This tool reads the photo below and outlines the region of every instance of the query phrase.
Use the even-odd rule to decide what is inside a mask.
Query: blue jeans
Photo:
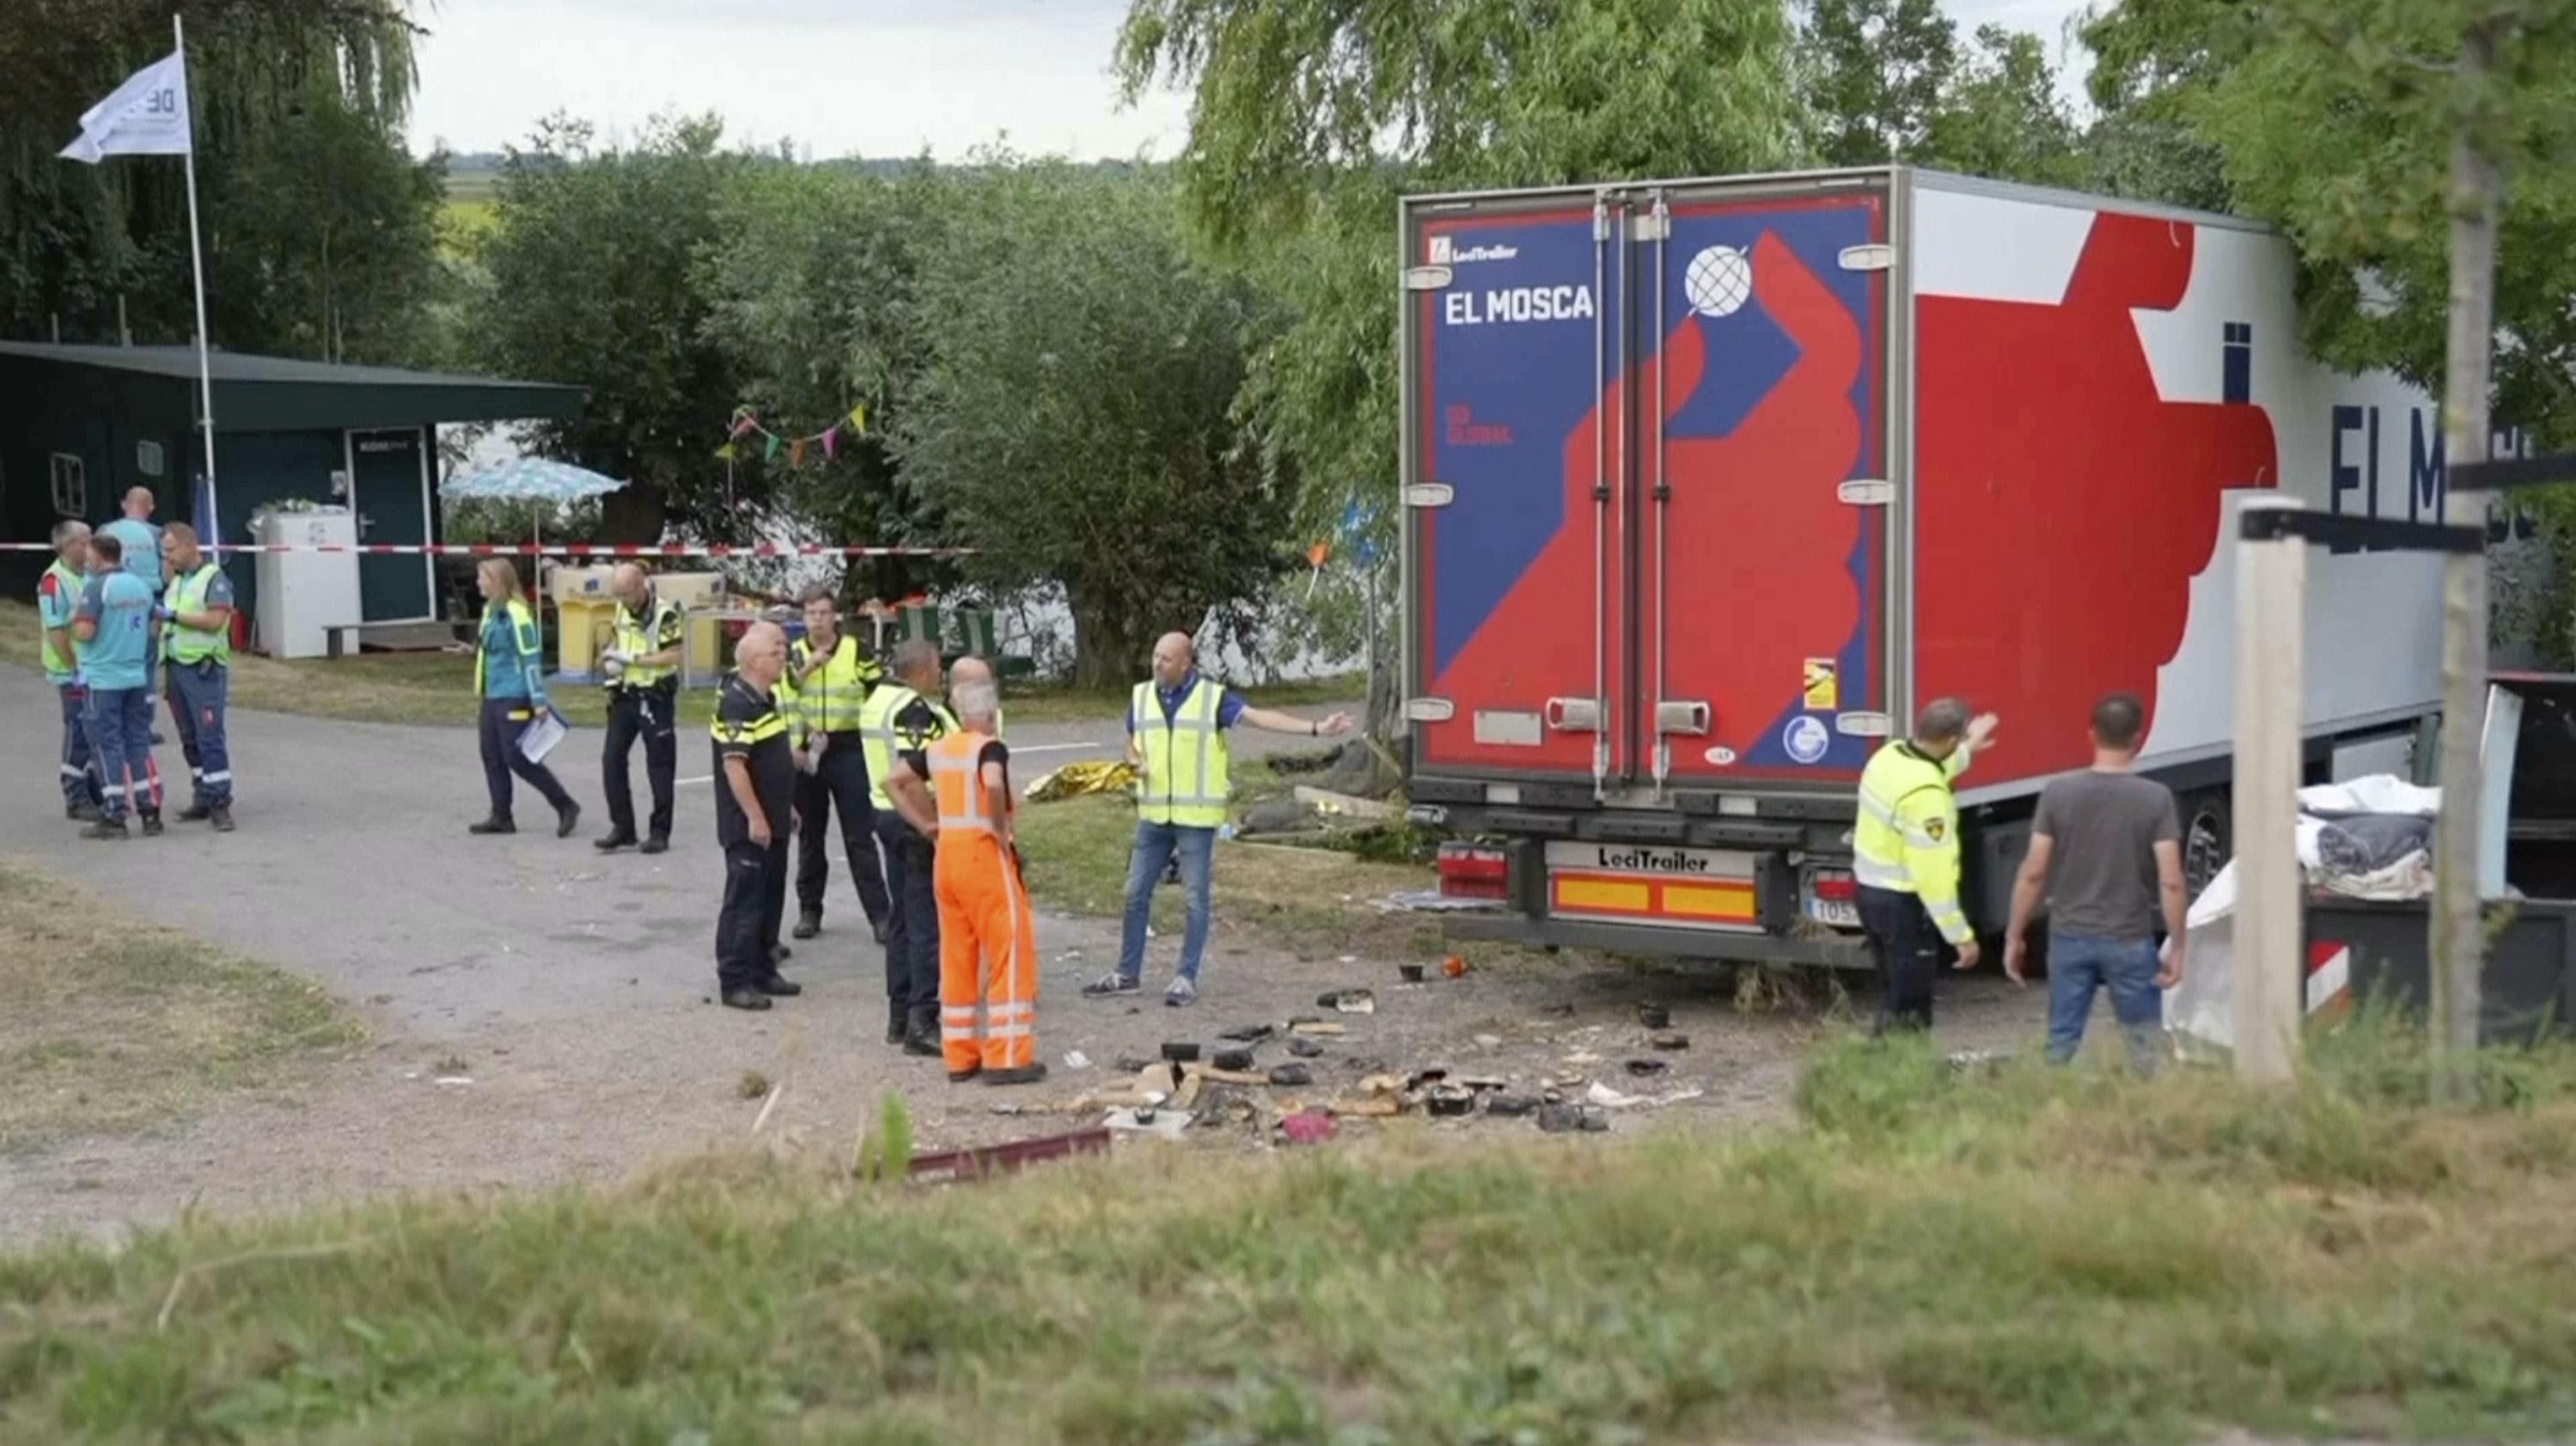
[[[2070,1062],[2079,1047],[2097,990],[2108,988],[2115,1020],[2127,1038],[2133,1067],[2142,1075],[2154,1074],[2161,1052],[2161,994],[2153,979],[2158,970],[2157,947],[2153,940],[2129,941],[2080,935],[2052,934],[2048,942],[2049,1012],[2047,1055],[2053,1064]]]
[[[152,704],[146,687],[110,690],[88,689],[85,714],[95,763],[103,780],[102,814],[110,821],[121,821],[130,810],[156,818],[161,810],[160,787],[151,752]]]
[[[1186,894],[1186,919],[1178,974],[1196,982],[1211,924],[1211,861],[1216,829],[1156,823],[1140,819],[1135,837],[1125,895],[1123,935],[1118,967],[1121,976],[1132,981],[1141,978],[1146,933],[1154,891],[1176,850]]]

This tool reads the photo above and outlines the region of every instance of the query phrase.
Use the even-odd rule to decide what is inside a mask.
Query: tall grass
[[[1847,1045],[1827,1049],[1802,1088],[1798,1125],[1752,1136],[1583,1139],[1415,1128],[1263,1161],[1148,1149],[965,1188],[862,1185],[821,1167],[717,1161],[613,1191],[498,1202],[425,1201],[248,1226],[193,1223],[112,1253],[71,1245],[0,1263],[0,1430],[21,1439],[394,1441],[1589,1442],[1753,1439],[1851,1426],[2085,1441],[2178,1440],[2229,1425],[2265,1432],[2534,1437],[2575,1428],[2576,1057],[2558,1049],[2505,1059],[2518,1093],[2451,1112],[2372,1083],[2404,1071],[2400,1041],[2339,1042],[2300,1089],[2262,1092],[2191,1074],[2151,1083],[2034,1069],[1962,1076],[1926,1051]]]

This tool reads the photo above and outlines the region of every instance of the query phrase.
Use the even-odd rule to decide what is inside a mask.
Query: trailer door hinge
[[[1886,713],[1860,711],[1840,713],[1835,720],[1836,730],[1844,735],[1863,737],[1886,737],[1892,733],[1892,721]]]
[[[1841,250],[1838,259],[1840,269],[1857,272],[1877,272],[1891,269],[1895,260],[1894,246],[1882,243],[1851,246]]]
[[[1446,698],[1432,697],[1420,697],[1407,700],[1404,712],[1409,721],[1435,723],[1450,721],[1455,715],[1454,704]]]
[[[1893,502],[1895,493],[1892,482],[1882,479],[1850,479],[1837,485],[1837,500],[1849,506],[1887,506]]]
[[[1419,508],[1437,508],[1449,506],[1454,499],[1454,490],[1449,484],[1435,483],[1417,483],[1408,485],[1404,489],[1403,501],[1407,506]]]
[[[1632,218],[1630,224],[1632,239],[1643,242],[1657,242],[1669,240],[1671,232],[1671,223],[1668,213],[1658,210]]]
[[[1409,291],[1436,291],[1444,289],[1451,285],[1454,278],[1453,267],[1442,265],[1420,265],[1406,268],[1403,274],[1403,287]]]

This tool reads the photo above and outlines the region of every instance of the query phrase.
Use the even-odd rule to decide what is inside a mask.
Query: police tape
[[[208,544],[200,544],[203,550],[225,553],[260,554],[314,553],[383,556],[513,557],[754,559],[804,557],[876,558],[881,557],[953,558],[973,555],[976,549],[796,544],[704,545],[687,546],[563,544],[559,545],[409,544]],[[47,542],[0,542],[0,552],[55,552],[57,548]]]

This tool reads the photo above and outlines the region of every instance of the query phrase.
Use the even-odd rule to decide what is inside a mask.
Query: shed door
[[[427,456],[422,428],[356,432],[349,433],[352,508],[356,515],[359,542],[373,546],[400,546],[419,549],[429,541]],[[371,622],[432,618],[431,557],[418,550],[400,553],[364,556],[360,561],[363,620]]]

